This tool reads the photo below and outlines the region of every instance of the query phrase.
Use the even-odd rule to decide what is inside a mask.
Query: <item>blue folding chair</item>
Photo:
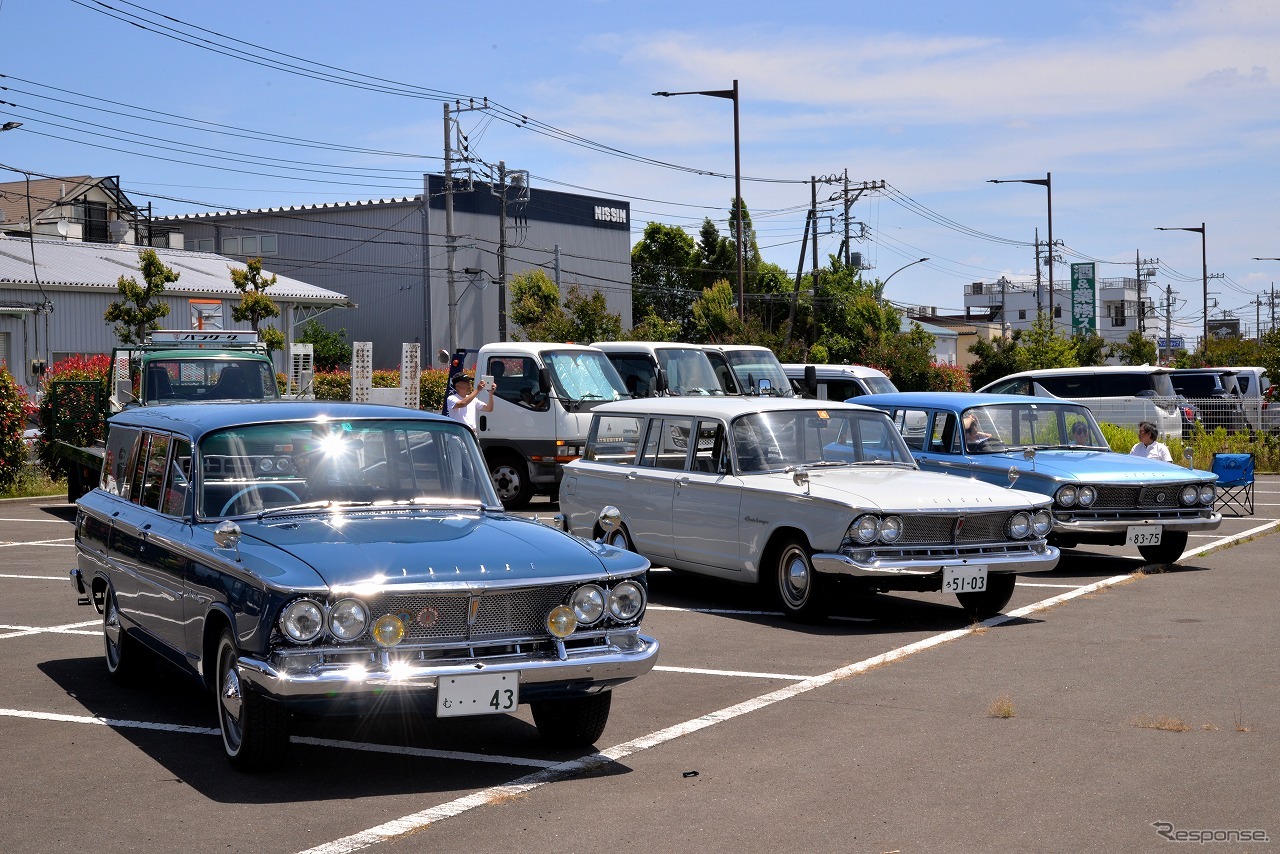
[[[1217,488],[1217,501],[1221,512],[1237,516],[1254,515],[1254,457],[1252,453],[1216,453],[1213,458],[1211,470],[1218,475]]]

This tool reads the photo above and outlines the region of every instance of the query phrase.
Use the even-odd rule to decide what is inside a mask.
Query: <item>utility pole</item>
[[[498,256],[498,283],[499,339],[502,343],[507,341],[506,275],[506,253],[507,249],[506,234],[507,193],[505,161],[499,161],[499,224],[500,228]]]
[[[811,198],[813,225],[811,236],[812,242],[813,286],[815,307],[817,302],[819,286],[818,232],[817,223],[817,181],[816,176],[811,176]],[[815,329],[817,321],[817,314],[815,310],[814,317]]]
[[[846,268],[851,265],[850,226],[850,213],[853,202],[850,198],[849,191],[848,171],[845,167],[843,174],[844,225],[844,264]]]
[[[1166,285],[1165,313],[1165,341],[1168,352],[1168,359],[1172,358],[1171,326],[1172,306],[1172,290],[1171,285]]]
[[[1154,267],[1159,264],[1159,259],[1141,259],[1139,250],[1135,250],[1135,271],[1137,279],[1138,305],[1138,332],[1145,332],[1145,321],[1146,313],[1144,295],[1145,281],[1144,268],[1148,268],[1149,274],[1154,275]]]
[[[455,272],[455,246],[452,165],[451,121],[450,104],[446,101],[443,105],[444,125],[444,162],[446,254],[447,261],[446,274],[448,297],[449,349],[451,357],[458,349],[457,298]]]
[[[814,220],[814,212],[810,211],[806,217],[805,229],[800,246],[800,257],[798,262],[794,288],[789,311],[787,333],[783,347],[788,347],[792,339],[793,327],[805,262],[806,251],[809,239],[809,232],[811,225],[816,228]],[[815,293],[814,309],[816,315],[816,294]]]
[[[1043,311],[1042,302],[1042,288],[1040,264],[1040,244],[1038,236],[1038,227],[1035,228],[1035,259],[1036,285],[1037,319]]]

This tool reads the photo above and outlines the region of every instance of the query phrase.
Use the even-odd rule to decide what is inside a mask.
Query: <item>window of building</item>
[[[240,237],[223,237],[222,244],[221,254],[228,255],[240,255]]]
[[[1026,311],[1026,309],[1018,310],[1018,320],[1026,320]]]
[[[84,242],[103,243],[109,242],[108,212],[106,203],[85,201],[83,205],[83,238]]]
[[[241,254],[248,256],[255,257],[259,255],[260,238],[256,235],[251,236],[244,236],[240,238],[240,248]]]
[[[222,255],[236,255],[248,257],[258,257],[262,255],[269,255],[278,253],[278,236],[273,234],[265,234],[261,235],[246,235],[222,238]]]
[[[215,248],[213,238],[202,238],[190,241],[190,247],[193,251],[206,252],[213,252]]]

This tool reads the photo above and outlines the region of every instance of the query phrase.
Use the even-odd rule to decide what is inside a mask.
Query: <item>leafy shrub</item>
[[[971,392],[968,370],[961,367],[944,363],[933,363],[927,374],[927,391]]]
[[[1256,470],[1264,472],[1280,472],[1280,436],[1269,434],[1252,434],[1248,432],[1229,434],[1222,428],[1218,428],[1210,433],[1198,428],[1185,443],[1180,437],[1160,438],[1168,447],[1175,463],[1185,466],[1184,448],[1190,447],[1193,453],[1193,467],[1202,470],[1210,470],[1214,453],[1254,453]],[[1113,451],[1127,454],[1138,441],[1136,431],[1106,423],[1099,423],[1104,435]]]
[[[447,384],[448,372],[443,370],[429,369],[422,371],[420,381],[420,409],[427,411],[439,412],[443,406]],[[336,370],[316,373],[314,387],[317,400],[351,400],[351,377],[349,371]],[[393,388],[399,385],[400,377],[399,370],[374,370],[371,383],[377,388]]]
[[[0,490],[6,490],[17,482],[23,471],[27,457],[27,450],[22,438],[28,412],[28,405],[24,388],[18,384],[4,367],[0,364]]]
[[[41,432],[36,444],[38,458],[47,473],[53,477],[63,477],[67,474],[64,462],[55,455],[55,434],[53,420],[53,395],[49,393],[52,383],[61,380],[97,381],[100,385],[101,396],[105,399],[111,362],[110,355],[100,354],[91,357],[74,356],[55,363],[46,371],[42,382],[43,392],[38,407],[38,421]],[[66,420],[61,438],[78,445],[87,446],[103,439],[105,412],[95,412],[93,417]],[[89,401],[72,401],[77,412],[88,409]],[[60,407],[68,404],[66,399],[60,401]]]

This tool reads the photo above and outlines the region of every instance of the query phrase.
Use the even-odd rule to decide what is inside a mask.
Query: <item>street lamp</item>
[[[877,289],[877,300],[881,299],[883,292],[889,281],[898,273],[907,268],[917,264],[923,263],[930,260],[927,256],[910,262],[895,270],[887,277],[882,281]]]
[[[1054,277],[1053,254],[1054,248],[1052,224],[1052,202],[1051,173],[1047,172],[1045,179],[989,179],[988,183],[1022,183],[1043,186],[1047,189],[1048,219],[1048,251],[1049,283],[1049,329],[1052,334],[1054,322]]]
[[[743,233],[740,155],[739,110],[739,90],[738,79],[733,79],[733,89],[678,92],[662,91],[651,93],[655,96],[667,97],[683,95],[701,95],[733,100],[734,133],[736,232],[736,260],[738,283],[739,320],[745,320]]]
[[[16,129],[22,126],[22,122],[13,121],[9,121],[0,126],[0,132],[12,130]]]
[[[1202,347],[1207,347],[1208,340],[1208,324],[1209,318],[1207,261],[1206,246],[1206,226],[1204,222],[1200,227],[1156,227],[1156,230],[1168,231],[1175,230],[1200,233],[1202,240],[1202,274],[1204,309],[1202,325]]]

